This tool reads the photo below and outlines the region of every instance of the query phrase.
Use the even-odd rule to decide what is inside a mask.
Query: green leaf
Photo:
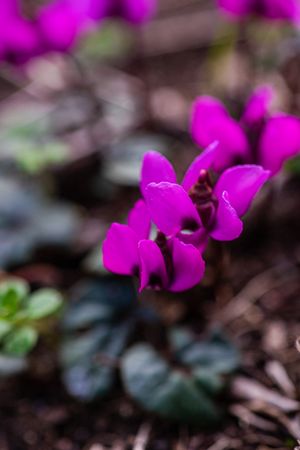
[[[115,380],[115,371],[114,361],[119,357],[125,346],[130,328],[130,323],[125,323],[118,326],[102,325],[78,338],[70,338],[64,342],[61,352],[61,361],[64,368],[63,379],[66,386],[71,395],[85,401],[90,401],[104,396],[109,392],[113,385]]]
[[[84,401],[91,401],[107,394],[114,385],[116,369],[115,363],[125,348],[129,334],[135,321],[136,294],[131,281],[120,277],[111,277],[106,279],[96,280],[89,280],[79,283],[71,294],[71,304],[64,312],[63,326],[67,334],[61,349],[61,361],[63,368],[63,377],[66,387],[70,394]]]
[[[28,140],[28,142],[22,140],[22,145],[17,151],[15,157],[17,162],[24,171],[30,174],[35,174],[40,172],[46,169],[50,166],[64,162],[67,158],[67,149],[65,145],[60,142],[54,141],[41,145],[36,142]]]
[[[6,335],[11,331],[12,327],[12,326],[8,321],[0,319],[0,340],[2,340],[5,335]]]
[[[36,345],[38,337],[36,330],[28,326],[24,326],[13,331],[7,335],[4,341],[4,347],[3,345],[4,352],[10,355],[19,356],[24,356]]]
[[[60,358],[62,363],[65,368],[71,367],[82,361],[87,359],[97,351],[97,348],[103,346],[107,339],[110,329],[108,325],[104,327],[98,328],[90,330],[85,333],[78,335],[70,335],[65,339],[61,348],[60,354]]]
[[[23,280],[16,278],[11,278],[0,283],[0,298],[4,295],[9,291],[13,290],[16,294],[21,300],[25,298],[28,295],[29,289],[28,283]]]
[[[32,320],[39,320],[55,314],[62,308],[63,300],[61,295],[57,290],[47,288],[39,290],[29,297],[26,309],[27,317]]]
[[[72,302],[64,317],[63,324],[64,328],[69,331],[82,329],[93,325],[100,322],[107,323],[129,314],[136,304],[136,295],[132,281],[130,280],[113,277],[113,278],[94,281],[90,281],[79,283],[73,291],[71,296]]]
[[[222,334],[219,330],[215,330],[208,339],[200,342],[188,329],[182,328],[173,328],[169,335],[171,345],[175,352],[175,357],[179,362],[192,368],[200,367],[204,369],[209,370],[216,374],[227,374],[231,373],[238,368],[240,361],[240,356],[238,351],[229,339]]]
[[[157,414],[165,418],[180,422],[207,426],[215,424],[219,418],[219,414],[214,404],[205,393],[197,386],[192,378],[176,370],[172,370],[165,360],[147,344],[138,344],[126,352],[122,359],[121,370],[124,384],[127,391],[144,409]]]
[[[112,310],[108,305],[104,305],[98,302],[88,302],[85,304],[81,304],[74,307],[70,309],[66,315],[65,319],[63,324],[65,329],[70,331],[82,328],[89,326],[94,322],[101,321],[110,320],[112,316]]]
[[[223,390],[225,383],[225,379],[220,374],[216,373],[210,368],[196,367],[192,372],[193,377],[197,385],[198,385],[207,393],[212,396],[216,396],[218,394]]]
[[[4,281],[0,284],[0,316],[4,317],[13,315],[17,313],[20,307],[22,302],[29,292],[29,288],[27,283],[21,280],[17,279],[12,279]]]

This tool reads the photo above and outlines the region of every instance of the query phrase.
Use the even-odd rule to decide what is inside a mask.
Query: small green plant
[[[10,278],[0,282],[0,360],[6,361],[10,358],[24,358],[35,346],[41,333],[46,329],[47,320],[56,315],[61,310],[63,301],[60,293],[53,289],[47,288],[38,290],[31,294],[29,286],[24,280],[16,278]],[[2,373],[0,366],[0,376]]]
[[[214,426],[221,420],[223,413],[220,398],[241,362],[239,352],[232,342],[218,328],[201,339],[189,327],[179,326],[171,326],[164,324],[151,304],[137,301],[135,290],[130,280],[117,278],[104,278],[97,280],[87,280],[77,285],[71,293],[71,302],[66,310],[63,322],[64,338],[61,346],[60,359],[63,371],[63,380],[68,391],[71,395],[84,402],[97,401],[112,392],[116,385],[117,380],[121,379],[123,389],[132,400],[144,410],[175,422],[203,426]],[[165,338],[161,343],[159,351],[152,341],[158,330]]]

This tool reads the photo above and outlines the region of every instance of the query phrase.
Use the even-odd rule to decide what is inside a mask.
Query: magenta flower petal
[[[37,23],[40,32],[47,46],[46,50],[61,51],[65,52],[71,48],[75,43],[79,35],[84,29],[88,27],[88,24],[93,17],[91,13],[94,4],[99,3],[104,4],[105,0],[100,1],[96,0],[56,0],[39,9]]]
[[[114,4],[114,0],[77,0],[77,1],[85,3],[84,8],[86,3],[88,6],[88,14],[90,18],[96,21],[102,20],[106,17],[110,10],[110,6],[113,1]]]
[[[138,244],[138,238],[136,234],[129,226],[116,223],[113,223],[109,229],[106,238],[103,243],[103,262],[104,266],[107,270],[120,275],[132,275],[138,272],[139,265]]]
[[[135,231],[137,235],[140,240],[149,238],[150,231],[151,225],[151,221],[148,209],[146,204],[144,200],[138,200],[133,207],[129,213],[128,218],[128,225]]]
[[[148,185],[145,191],[145,199],[148,206],[151,218],[160,231],[161,231],[168,236],[172,236],[182,230],[188,230],[195,231],[201,227],[201,221],[196,209],[192,201],[182,186],[173,183],[161,182],[160,184],[152,183]]]
[[[265,7],[263,15],[267,18],[275,20],[283,20],[292,21],[296,22],[299,21],[300,15],[300,7],[299,0],[264,0]]]
[[[298,118],[286,115],[279,115],[271,118],[264,127],[259,144],[260,162],[263,167],[271,171],[272,175],[275,175],[281,168],[285,160],[294,156],[300,152],[300,122]]]
[[[105,17],[120,17],[129,22],[133,24],[138,25],[143,23],[151,19],[155,12],[157,8],[157,0],[89,0],[90,4],[90,16],[95,20],[100,20]]]
[[[16,64],[23,63],[39,52],[39,37],[33,23],[21,16],[21,10],[19,1],[15,0],[1,0],[0,5],[0,58]]]
[[[168,284],[168,278],[164,259],[160,250],[157,244],[150,240],[143,240],[139,242],[138,247],[140,262],[141,271],[140,276],[140,286],[139,290],[140,292],[147,287],[158,288],[166,288]]]
[[[200,228],[200,229],[192,233],[179,232],[176,236],[179,240],[186,244],[191,244],[201,252],[201,254],[205,251],[208,241],[208,234],[205,228]]]
[[[9,62],[15,64],[21,64],[26,62],[31,58],[39,54],[41,49],[39,40],[39,36],[36,29],[32,23],[21,18],[12,20],[9,20],[2,31],[2,38],[0,30],[0,40],[2,40],[3,50],[3,57]]]
[[[183,243],[178,238],[173,238],[168,242],[172,253],[173,267],[173,273],[172,280],[169,286],[169,291],[177,292],[189,289],[195,286],[202,280],[205,269],[205,265],[201,253],[192,245]]]
[[[248,15],[254,14],[271,20],[286,20],[296,22],[299,20],[299,0],[218,0],[219,7],[234,17],[242,18]]]
[[[198,98],[194,104],[191,123],[191,132],[194,139],[200,146],[206,147],[215,141],[219,142],[218,150],[214,167],[216,171],[221,171],[230,166],[237,160],[247,160],[249,157],[249,145],[245,134],[241,126],[235,120],[231,118],[222,104],[217,100],[211,97],[204,96]]]
[[[239,237],[243,229],[243,224],[234,208],[232,206],[229,201],[227,192],[225,190],[219,198],[218,197],[219,203],[216,218],[216,222],[213,229],[210,233],[211,237],[217,240],[224,241],[228,241],[233,240]]]
[[[242,17],[247,16],[247,15],[252,13],[253,6],[255,2],[255,0],[218,0],[218,4],[220,8],[234,17]]]
[[[247,211],[251,205],[253,199],[260,189],[270,176],[270,171],[264,170],[261,166],[251,165],[241,165],[226,170],[220,177],[215,187],[215,193],[218,198],[222,197],[224,191],[226,191],[231,205],[235,210],[240,218],[247,212]]]
[[[19,0],[1,0],[0,5],[0,20],[4,22],[4,19],[11,18],[19,16],[20,12],[20,7]]]
[[[190,127],[192,136],[197,143],[201,146],[206,147],[211,144],[214,140],[211,135],[213,126],[214,118],[221,118],[225,119],[229,117],[226,109],[222,103],[218,100],[213,97],[207,96],[199,96],[194,102],[192,108],[191,118],[191,122]]]
[[[144,156],[142,165],[141,176],[141,181],[140,188],[143,195],[145,194],[145,190],[148,184],[153,183],[151,182],[158,183],[164,181],[172,183],[176,183],[176,174],[172,165],[164,156],[159,153],[155,151],[148,151]]]
[[[157,0],[113,0],[117,3],[121,4],[122,14],[123,18],[128,21],[136,25],[141,24],[151,19],[155,12],[157,7]]]
[[[201,170],[209,170],[212,166],[216,158],[219,142],[214,142],[206,148],[193,162],[188,169],[184,177],[182,184],[183,188],[187,191],[189,191],[193,185],[197,182]]]
[[[45,6],[40,11],[37,22],[41,34],[44,40],[47,50],[54,51],[64,52],[70,49],[75,43],[84,23],[87,19],[87,15],[82,14],[77,4],[76,3],[72,6],[68,0],[59,0],[55,2]]]
[[[268,109],[273,96],[273,89],[269,86],[261,86],[254,91],[247,103],[245,109],[242,119],[242,122],[249,126],[254,126],[261,123],[266,117],[268,113]]]

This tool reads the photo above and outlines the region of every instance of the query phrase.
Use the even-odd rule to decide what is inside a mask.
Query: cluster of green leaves
[[[116,375],[120,375],[124,389],[143,409],[173,421],[206,426],[214,425],[220,418],[222,413],[217,400],[239,363],[239,353],[232,343],[219,330],[215,331],[204,340],[199,340],[188,328],[171,327],[165,331],[167,335],[169,359],[167,359],[148,343],[141,342],[128,346],[133,339],[139,339],[140,333],[135,331],[143,327],[162,326],[155,312],[146,304],[138,303],[131,282],[123,279],[103,278],[96,281],[89,281],[78,286],[73,295],[73,300],[65,315],[64,326],[66,335],[61,352],[61,360],[64,371],[64,382],[70,394],[84,401],[92,401],[103,397],[109,393],[115,385]]]
[[[39,334],[43,329],[42,325],[44,321],[52,316],[57,314],[62,307],[62,297],[56,290],[45,288],[30,294],[29,286],[25,281],[15,278],[3,280],[0,284],[0,349],[2,357],[9,356],[21,358],[27,355],[33,348],[37,342]]]

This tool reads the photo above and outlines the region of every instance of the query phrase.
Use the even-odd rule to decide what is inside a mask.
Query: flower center
[[[218,200],[213,191],[212,182],[208,171],[203,169],[200,173],[197,183],[189,190],[189,195],[195,205],[201,219],[203,225],[206,229],[210,229],[214,225],[216,213],[218,206]]]

